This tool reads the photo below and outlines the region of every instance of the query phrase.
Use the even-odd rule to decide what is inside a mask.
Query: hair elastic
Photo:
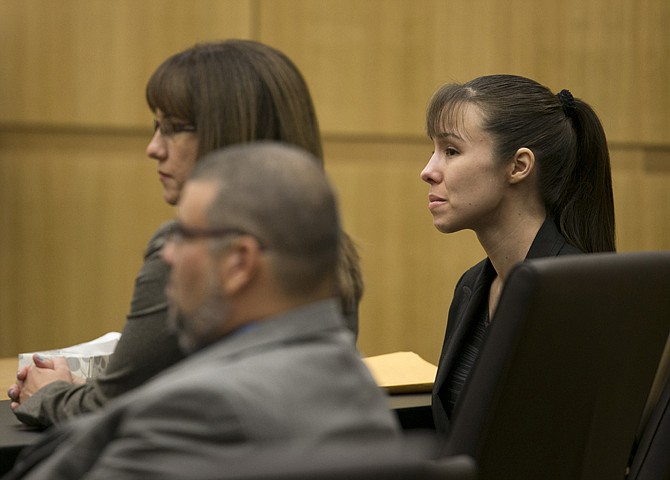
[[[574,112],[576,108],[575,100],[573,96],[569,90],[563,88],[557,95],[558,98],[565,115],[570,118]]]

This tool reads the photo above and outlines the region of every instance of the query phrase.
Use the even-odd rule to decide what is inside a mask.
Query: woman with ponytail
[[[437,431],[446,433],[456,403],[485,338],[506,278],[515,264],[526,259],[615,250],[614,208],[608,147],[601,123],[591,107],[564,89],[556,94],[533,80],[513,75],[492,75],[477,78],[464,84],[445,84],[432,97],[427,112],[427,132],[434,145],[434,151],[420,178],[429,184],[429,207],[436,228],[445,234],[466,229],[473,230],[488,257],[469,270],[458,281],[449,313],[447,328],[433,391],[433,414]]]

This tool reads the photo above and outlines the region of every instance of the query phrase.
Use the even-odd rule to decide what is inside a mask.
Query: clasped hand
[[[83,383],[83,379],[73,375],[68,366],[66,359],[62,357],[46,358],[39,354],[34,354],[33,359],[34,365],[24,366],[17,373],[17,380],[15,384],[11,385],[8,391],[8,395],[11,400],[11,409],[15,409],[29,398],[36,392],[47,384],[57,381],[65,381],[69,383]]]

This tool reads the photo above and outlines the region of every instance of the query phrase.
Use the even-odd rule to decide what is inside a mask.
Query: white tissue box
[[[66,358],[69,367],[72,373],[81,377],[88,378],[93,378],[97,376],[106,369],[110,357],[113,353],[121,334],[117,332],[110,332],[92,341],[65,348],[45,351],[25,353],[20,353],[18,356],[19,369],[24,366],[33,364],[33,354],[38,353],[47,358],[60,357]]]

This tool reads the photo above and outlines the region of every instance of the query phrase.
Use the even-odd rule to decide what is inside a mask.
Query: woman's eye
[[[449,156],[457,155],[458,153],[458,152],[455,148],[451,147],[447,147],[444,151]]]

